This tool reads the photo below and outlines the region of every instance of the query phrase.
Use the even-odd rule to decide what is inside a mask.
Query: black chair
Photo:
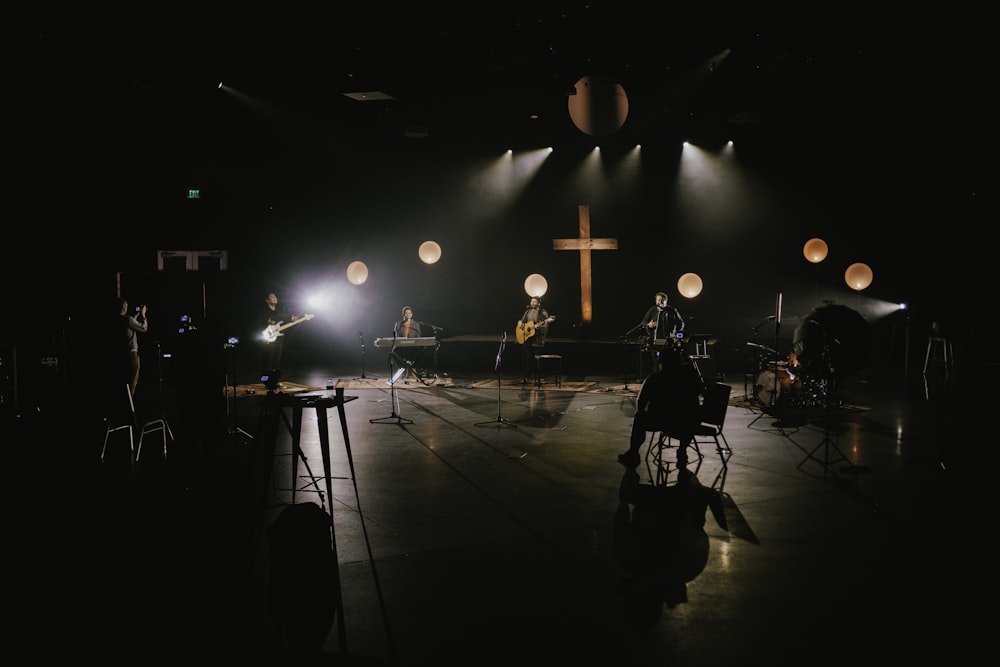
[[[702,405],[701,425],[695,432],[693,443],[696,448],[701,444],[713,444],[720,459],[721,467],[713,482],[712,486],[722,492],[724,487],[728,471],[728,462],[732,455],[732,450],[724,434],[724,427],[732,390],[729,385],[719,382],[710,382],[705,385],[704,401]]]

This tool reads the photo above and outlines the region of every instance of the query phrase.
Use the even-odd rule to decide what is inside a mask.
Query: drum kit
[[[782,408],[825,407],[828,402],[829,379],[814,376],[806,372],[793,351],[785,359],[779,360],[781,355],[772,348],[754,343],[747,343],[747,345],[758,349],[760,353],[756,372],[753,398],[762,408]]]
[[[814,310],[801,321],[794,334],[792,351],[786,357],[773,348],[751,342],[746,344],[758,351],[753,398],[763,411],[808,408],[826,408],[838,402],[839,381],[862,367],[870,351],[871,341],[868,324],[860,314],[844,306],[829,304]]]

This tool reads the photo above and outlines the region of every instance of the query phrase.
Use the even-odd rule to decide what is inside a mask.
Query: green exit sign
[[[190,188],[188,191],[187,199],[200,199],[200,189]]]

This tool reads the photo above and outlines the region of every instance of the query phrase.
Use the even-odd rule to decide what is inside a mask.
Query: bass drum
[[[843,305],[829,304],[812,310],[796,329],[793,338],[793,352],[803,372],[811,377],[827,378],[846,377],[864,366],[871,351],[872,342],[868,322],[857,312]]]
[[[800,392],[803,386],[802,379],[789,371],[786,362],[771,362],[756,378],[754,389],[754,395],[759,405],[766,407],[787,404],[793,401],[795,396]]]

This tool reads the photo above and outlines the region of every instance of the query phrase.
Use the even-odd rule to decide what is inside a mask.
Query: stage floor
[[[742,378],[727,378],[733,393],[724,432],[732,453],[721,493],[722,523],[703,505],[686,503],[683,524],[661,515],[663,534],[680,545],[674,565],[639,574],[627,568],[617,523],[622,485],[653,478],[645,460],[632,472],[615,460],[627,446],[637,388],[612,377],[570,378],[588,390],[502,386],[487,375],[392,391],[378,377],[357,385],[361,369],[304,368],[285,372],[293,396],[337,396],[324,386],[332,376],[348,397],[342,425],[336,408],[325,411],[330,451],[323,453],[319,412],[306,405],[295,433],[293,408],[268,405],[267,393],[220,396],[212,411],[172,401],[165,409],[171,432],[164,457],[159,432],[148,436],[137,462],[124,432],[112,433],[102,460],[107,425],[83,400],[86,388],[76,389],[70,415],[34,412],[5,422],[11,471],[30,471],[33,481],[31,546],[48,555],[31,564],[32,598],[16,606],[28,610],[57,600],[61,621],[41,623],[47,657],[100,657],[105,664],[190,660],[246,665],[270,665],[275,620],[297,610],[299,622],[319,622],[326,660],[375,665],[566,663],[611,664],[728,664],[765,661],[830,664],[936,658],[965,662],[985,648],[987,617],[971,611],[995,578],[991,568],[969,565],[970,551],[992,515],[992,485],[988,480],[996,448],[974,418],[988,394],[978,374],[930,380],[880,371],[858,373],[845,389],[849,404],[866,408],[838,413],[835,430],[810,424],[785,425],[744,398]],[[332,562],[304,551],[287,570],[276,573],[271,528],[290,506],[313,502],[332,517]],[[689,466],[705,488],[717,479],[722,461],[704,443],[700,463]],[[293,469],[295,441],[304,455]],[[343,614],[327,615],[339,600]]]

